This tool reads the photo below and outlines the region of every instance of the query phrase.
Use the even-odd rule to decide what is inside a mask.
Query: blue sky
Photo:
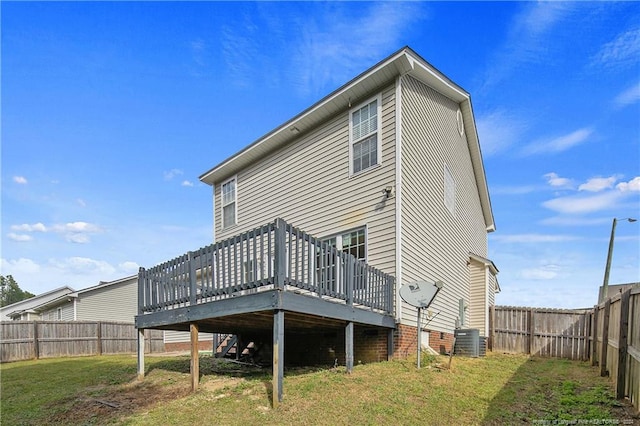
[[[136,273],[138,266],[150,266],[212,242],[212,189],[198,181],[198,176],[406,44],[471,94],[497,228],[489,238],[489,255],[500,270],[498,304],[552,307],[581,307],[594,305],[603,276],[612,218],[640,217],[640,3],[429,2],[395,3],[267,3],[1,2],[2,115],[2,275],[13,274],[23,289],[38,293],[64,285],[81,288]],[[610,283],[640,282],[640,222],[617,225]]]

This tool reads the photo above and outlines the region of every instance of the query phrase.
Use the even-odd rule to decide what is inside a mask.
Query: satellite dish
[[[417,281],[415,282],[407,283],[400,288],[399,293],[403,300],[410,305],[419,308],[428,308],[440,290],[443,288],[444,284],[440,281],[434,283],[423,281]]]

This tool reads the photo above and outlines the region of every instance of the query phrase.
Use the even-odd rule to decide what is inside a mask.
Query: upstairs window
[[[222,217],[222,228],[226,228],[236,224],[236,179],[235,177],[222,184],[221,193]]]
[[[350,115],[350,168],[351,174],[356,174],[379,164],[381,153],[380,120],[381,98],[379,96],[374,99],[353,109]]]

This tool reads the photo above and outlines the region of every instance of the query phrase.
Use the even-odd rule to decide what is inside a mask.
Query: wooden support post
[[[627,357],[629,322],[629,310],[631,289],[627,289],[621,296],[619,335],[618,350],[618,365],[616,385],[616,398],[621,399],[625,397],[627,365]]]
[[[138,337],[137,360],[137,374],[138,380],[143,380],[145,373],[145,359],[144,355],[145,351],[145,335],[144,337],[145,329],[138,329]]]
[[[33,327],[33,355],[34,359],[39,359],[39,348],[38,327],[38,322],[34,320]]]
[[[273,368],[272,391],[272,405],[275,409],[283,399],[283,378],[284,370],[283,366],[284,358],[284,310],[277,310],[274,312],[273,329]]]
[[[532,354],[533,348],[534,347],[533,343],[535,334],[534,317],[534,309],[530,309],[527,313],[527,332],[528,336],[526,352],[528,354]]]
[[[346,370],[348,374],[352,373],[354,361],[354,323],[351,321],[349,321],[346,326],[345,331],[345,341],[346,363]]]
[[[99,320],[97,323],[97,353],[98,355],[102,355],[103,350],[102,343],[102,324]]]
[[[199,349],[198,340],[199,342],[198,333],[199,329],[197,323],[190,323],[191,352],[190,370],[191,372],[191,388],[193,392],[197,389],[199,382]]]
[[[591,318],[591,332],[592,338],[591,345],[591,366],[595,366],[597,363],[597,351],[598,329],[598,320],[599,306],[595,304]]]
[[[609,297],[605,302],[604,310],[603,315],[603,323],[601,351],[599,360],[600,366],[600,372],[601,376],[606,376],[608,373],[607,368],[607,364],[608,340],[609,328],[610,310],[611,300]]]

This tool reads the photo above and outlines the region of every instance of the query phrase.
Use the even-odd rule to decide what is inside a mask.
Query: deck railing
[[[388,314],[393,313],[394,278],[347,253],[343,252],[287,223],[280,218],[276,221],[225,240],[188,253],[149,269],[141,268],[139,272],[138,287],[139,314],[148,313],[205,303],[271,289],[293,291]]]

